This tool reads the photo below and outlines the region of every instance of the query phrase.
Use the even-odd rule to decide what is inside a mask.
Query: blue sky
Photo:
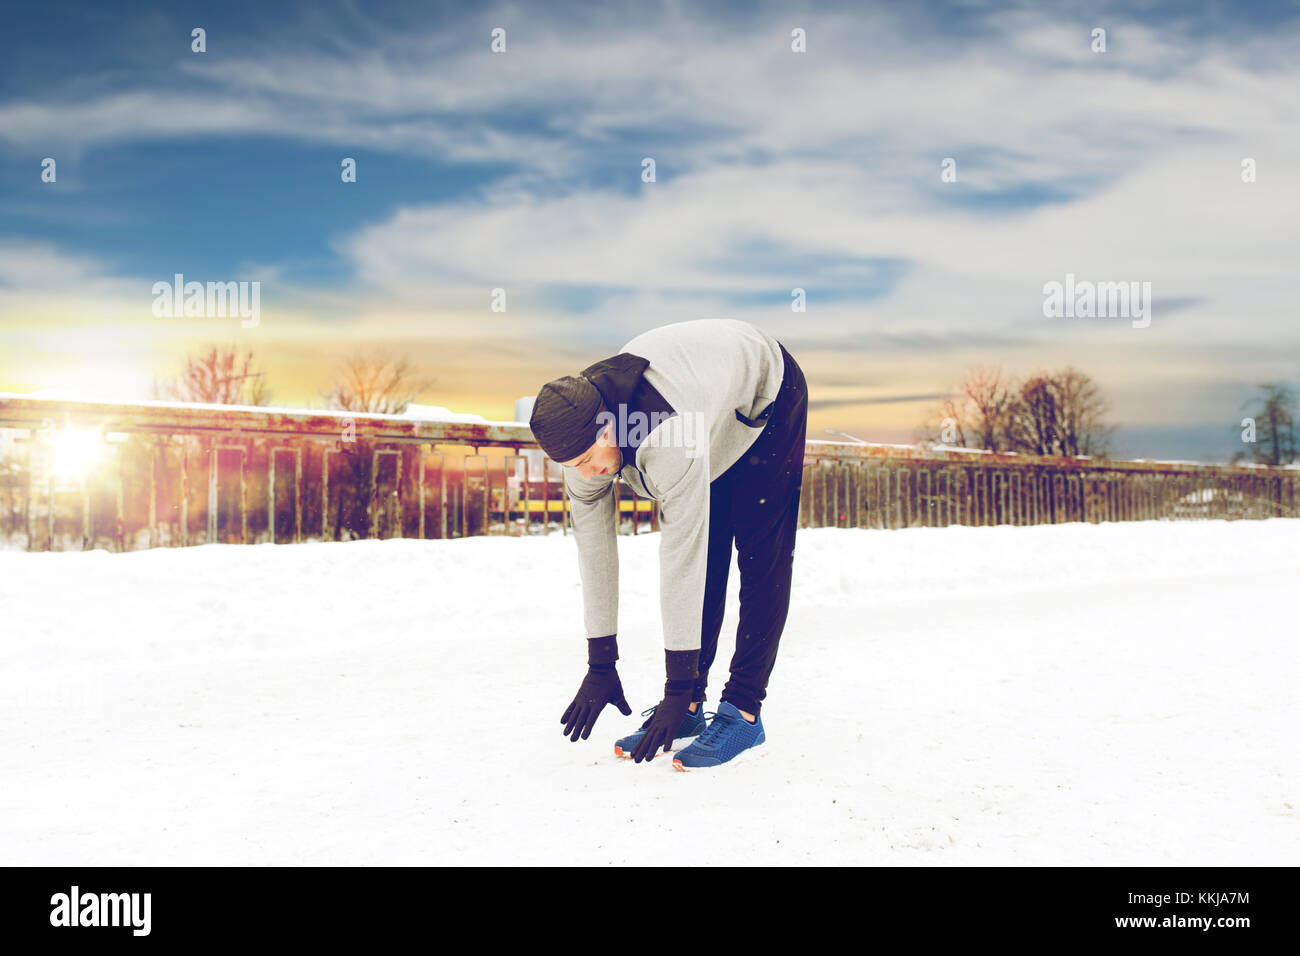
[[[1300,380],[1300,327],[1290,293],[1300,234],[1293,224],[1300,207],[1300,8],[1295,3],[1207,4],[534,4],[55,4],[12,8],[0,46],[0,389],[72,388],[137,398],[199,341],[233,340],[257,349],[281,403],[314,401],[342,356],[380,348],[415,357],[436,379],[425,401],[507,419],[514,398],[607,354],[648,326],[713,316],[741,317],[769,329],[801,359],[815,395],[810,433],[834,428],[877,440],[904,440],[971,364],[1000,364],[1015,375],[1072,363],[1096,377],[1111,401],[1120,454],[1208,459],[1230,454],[1242,404],[1258,381]],[[1042,286],[1069,273],[1097,281],[1151,281],[1154,321],[1144,330],[1110,318],[1071,322],[1043,318]],[[201,281],[261,280],[263,317],[255,330],[221,319],[157,319],[149,286],[178,272]],[[57,159],[58,183],[40,182],[42,158]],[[192,27],[207,29],[207,53],[190,52]],[[357,183],[340,182],[341,158],[357,160]],[[492,288],[508,290],[506,313],[487,308]],[[808,52],[790,52],[792,28],[807,30]],[[1256,183],[1239,181],[1244,156],[1259,163]],[[793,287],[807,290],[808,312],[790,311]],[[506,29],[506,53],[489,50],[493,27]],[[1089,49],[1094,27],[1107,29],[1106,53]],[[957,181],[941,182],[940,163],[955,158]],[[641,181],[642,158],[655,159],[656,182]]]

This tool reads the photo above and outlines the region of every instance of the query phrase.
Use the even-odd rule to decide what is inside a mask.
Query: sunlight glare
[[[98,432],[78,429],[68,429],[59,433],[52,441],[53,459],[53,471],[55,476],[63,478],[84,478],[104,456],[105,452],[104,440]]]

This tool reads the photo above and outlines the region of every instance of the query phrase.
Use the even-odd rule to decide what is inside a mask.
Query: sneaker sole
[[[675,757],[673,761],[674,770],[684,772],[710,771],[732,766],[751,757],[760,758],[767,756],[767,744],[765,742],[746,749],[728,761],[715,765],[686,767]]]
[[[617,757],[630,760],[632,756],[631,752],[625,752],[617,743],[614,748],[614,752]],[[684,740],[689,740],[698,736],[698,733],[684,737],[674,738],[674,742]],[[669,753],[674,752],[670,747]]]

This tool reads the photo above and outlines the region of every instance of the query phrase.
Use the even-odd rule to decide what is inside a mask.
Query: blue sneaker
[[[713,719],[702,734],[688,746],[679,752],[673,761],[674,768],[681,771],[688,771],[715,767],[732,760],[743,754],[752,755],[766,741],[760,713],[751,725],[735,706],[727,701],[721,701],[717,712],[710,715]]]
[[[631,759],[632,752],[645,733],[657,705],[641,713],[648,718],[635,733],[617,740],[614,749],[615,755],[627,759]],[[706,727],[702,707],[697,704],[697,711],[693,713],[689,711],[685,714],[674,739],[697,737]]]

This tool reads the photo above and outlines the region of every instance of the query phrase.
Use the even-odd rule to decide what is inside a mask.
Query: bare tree
[[[1002,452],[1015,452],[1040,455],[1104,455],[1113,429],[1105,424],[1106,405],[1095,382],[1073,366],[1055,373],[1038,373],[1020,384],[995,367],[979,366],[970,370],[954,395],[944,400],[937,414],[942,419],[937,426],[932,421],[922,428],[924,436],[950,444]]]
[[[953,394],[944,399],[937,413],[938,422],[930,421],[921,432],[930,440],[959,446],[1005,451],[1010,449],[1008,433],[1012,407],[1016,399],[1013,386],[996,367],[979,366],[971,369]]]
[[[1104,422],[1106,405],[1095,382],[1080,370],[1070,367],[1060,372],[1035,374],[1021,385],[1013,407],[1008,431],[1012,450],[1035,455],[1105,455],[1113,429]]]
[[[1248,459],[1258,463],[1276,466],[1292,463],[1297,458],[1297,445],[1295,427],[1297,404],[1293,392],[1285,385],[1266,383],[1259,386],[1261,394],[1255,397],[1256,407],[1249,413],[1255,422],[1255,442],[1249,446],[1249,451],[1239,452],[1233,456],[1233,463]]]
[[[1109,452],[1109,445],[1114,433],[1114,426],[1106,424],[1105,417],[1109,407],[1095,381],[1081,371],[1071,366],[1054,375],[1059,394],[1060,414],[1059,422],[1060,438],[1063,454],[1105,457]]]
[[[1009,423],[1009,437],[1013,451],[1037,455],[1060,454],[1056,426],[1059,414],[1058,396],[1051,380],[1043,375],[1032,377],[1021,386]]]
[[[1015,400],[1011,385],[997,368],[981,366],[970,371],[962,387],[964,402],[971,420],[971,427],[977,447],[1001,451],[1007,448],[1011,413]]]
[[[329,407],[342,410],[376,414],[401,414],[432,382],[416,374],[414,367],[407,359],[379,353],[353,356],[346,361],[338,374],[336,383],[324,396]]]
[[[432,382],[417,374],[408,359],[374,351],[349,358],[337,373],[335,385],[323,397],[330,408],[365,414],[401,414]],[[370,514],[368,505],[370,493],[378,479],[373,458],[376,442],[359,436],[355,441],[342,443],[340,447],[348,467],[337,483],[336,516],[332,523],[336,537],[342,537],[345,532],[365,536],[371,533],[371,522],[379,516]],[[402,473],[411,468],[411,475],[398,481],[415,480],[414,470],[419,458],[403,448],[399,466]]]
[[[187,357],[181,373],[173,379],[154,380],[153,393],[155,398],[200,403],[261,406],[269,403],[270,395],[263,372],[255,368],[253,353],[232,346],[209,346],[199,353]]]

